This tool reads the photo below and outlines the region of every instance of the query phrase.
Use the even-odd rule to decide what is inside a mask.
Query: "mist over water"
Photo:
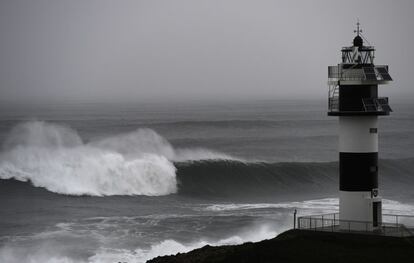
[[[324,102],[284,102],[166,105],[108,106],[84,104],[37,107],[31,110],[0,106],[0,206],[0,262],[143,262],[155,256],[183,252],[206,245],[234,244],[271,238],[292,226],[292,211],[297,208],[300,215],[333,212],[338,210],[337,189],[338,185],[337,164],[337,121],[326,116]],[[414,119],[412,105],[396,104],[393,108],[398,114],[380,120],[380,184],[386,213],[414,214],[414,197],[411,190],[414,183],[411,174],[414,156]]]
[[[375,63],[389,65],[393,85],[380,88],[380,96],[389,96],[393,113],[379,121],[379,191],[386,213],[414,215],[414,111],[412,81],[412,64],[414,53],[407,51],[414,43],[414,1],[310,1],[208,1],[20,0],[0,1],[0,263],[140,263],[157,256],[184,252],[207,245],[228,245],[271,238],[292,227],[293,211],[298,210],[299,215],[330,213],[338,210],[338,119],[327,116],[326,66],[341,61],[341,46],[351,44],[356,17],[360,17],[364,44],[376,46]]]

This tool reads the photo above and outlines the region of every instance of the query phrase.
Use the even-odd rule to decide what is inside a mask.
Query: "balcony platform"
[[[356,64],[351,67],[346,67],[346,65],[330,66],[328,68],[328,85],[370,85],[387,84],[393,80],[388,72],[388,65],[376,65],[360,67],[361,65]]]
[[[389,101],[387,97],[371,98],[362,98],[359,102],[359,104],[354,104],[352,108],[340,107],[339,102],[340,99],[338,95],[333,94],[329,98],[328,112],[328,116],[384,116],[389,115],[392,110],[389,104]]]
[[[328,111],[328,116],[386,116],[390,115],[390,112],[386,111],[369,111],[371,112],[363,111]]]

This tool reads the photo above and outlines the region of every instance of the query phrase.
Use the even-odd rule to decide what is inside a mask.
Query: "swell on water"
[[[339,175],[338,162],[302,162],[268,163],[259,162],[251,163],[232,161],[206,161],[180,163],[176,164],[177,170],[178,192],[184,195],[210,197],[244,197],[249,198],[269,196],[273,197],[277,196],[287,199],[304,197],[309,198],[313,197],[317,198],[330,195],[337,196],[339,181]],[[379,171],[379,180],[381,193],[390,196],[403,195],[408,198],[414,199],[414,195],[411,190],[414,183],[412,172],[414,168],[414,158],[406,159],[390,159],[380,160]]]
[[[85,143],[74,129],[61,125],[38,121],[33,121],[20,124],[13,128],[3,144],[2,152],[0,154],[0,179],[13,179],[21,181],[30,181],[35,187],[43,187],[52,192],[70,195],[90,195],[95,196],[118,195],[147,195],[154,196],[171,194],[177,192],[177,186],[176,169],[173,162],[178,161],[198,160],[222,158],[231,158],[226,155],[203,149],[174,149],[169,142],[154,131],[149,129],[139,129],[133,132],[118,135]]]
[[[69,195],[89,195],[96,196],[119,195],[142,195],[157,196],[177,193],[181,195],[200,197],[273,197],[296,198],[303,194],[308,198],[322,195],[337,194],[338,186],[338,162],[294,162],[280,163],[248,162],[235,159],[227,155],[204,149],[174,149],[168,141],[151,129],[139,129],[133,132],[95,140],[85,143],[73,129],[60,125],[36,121],[19,124],[13,129],[4,143],[0,158],[0,179],[12,179],[29,182],[36,187],[42,187],[52,192]],[[407,194],[412,193],[409,189],[414,183],[411,174],[414,168],[413,159],[400,159],[396,160],[381,160],[379,174],[380,185],[386,191],[398,193],[407,188]],[[19,187],[18,184],[7,183],[9,187]],[[391,190],[399,188],[397,192]]]
[[[287,197],[293,193],[302,192],[300,193],[311,192],[317,189],[326,193],[337,188],[332,189],[332,186],[337,182],[336,173],[337,163],[302,163],[298,162],[286,163],[274,163],[256,162],[250,163],[234,161],[199,161],[195,162],[180,163],[176,164],[179,193],[185,195],[209,197],[234,197],[273,196],[277,195]]]

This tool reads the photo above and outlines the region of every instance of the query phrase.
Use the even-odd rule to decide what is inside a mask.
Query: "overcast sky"
[[[351,44],[356,20],[360,19],[364,35],[377,50],[375,60],[377,64],[389,64],[391,74],[395,81],[391,85],[380,88],[382,94],[397,97],[414,97],[413,77],[414,73],[414,0],[377,1],[358,0],[338,1],[329,0],[323,1],[208,0],[204,1],[190,0],[136,0],[132,1],[122,0],[0,0],[0,101],[18,102],[67,101],[112,101],[195,100],[316,98],[325,98],[327,94],[327,66],[340,63],[340,48]]]

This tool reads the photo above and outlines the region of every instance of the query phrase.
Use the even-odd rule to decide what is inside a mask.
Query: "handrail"
[[[324,214],[302,216],[297,218],[297,223],[298,229],[321,231],[344,232],[342,231],[376,234],[390,236],[414,236],[414,227],[408,226],[399,222],[399,219],[404,218],[412,219],[414,224],[414,216],[410,215],[383,214],[383,220],[379,222],[356,220],[347,220],[339,218],[339,213],[330,213]],[[391,222],[384,220],[384,217],[390,217],[395,219]]]
[[[414,215],[407,215],[393,214],[383,214],[383,216],[387,216],[398,217],[403,217],[414,218]]]
[[[328,79],[349,80],[367,80],[365,74],[363,70],[363,68],[354,68],[359,65],[358,64],[354,64],[356,65],[353,65],[349,68],[344,68],[340,65],[334,66],[329,66],[328,69]],[[384,68],[388,69],[388,65],[375,65],[375,68]],[[379,73],[375,75],[378,77]]]
[[[414,236],[414,234],[410,229],[405,226],[406,225],[401,224],[400,227],[409,234],[409,235]]]
[[[387,105],[384,104],[384,105],[379,102],[379,100],[384,100],[388,103],[388,97],[379,97],[377,98],[362,98],[361,105],[361,110],[357,111],[352,111],[342,110],[340,111],[349,112],[387,112],[387,110],[382,107]],[[339,109],[338,96],[333,96],[332,94],[328,94],[331,96],[328,99],[328,107],[330,111],[338,111]],[[373,102],[372,106],[375,107],[375,110],[371,109],[368,109],[367,106],[372,104],[367,104],[365,100],[373,100]]]
[[[324,216],[334,215],[338,215],[339,217],[339,213],[337,212],[335,213],[331,213],[321,214],[317,214],[307,215],[299,217],[300,218],[309,217],[313,217],[311,218],[315,217],[322,216],[326,217]]]
[[[299,217],[297,218],[307,218],[318,219],[319,216],[321,220],[323,216],[325,220],[332,220],[328,218],[325,217],[330,216],[334,216],[338,215],[338,219],[335,220],[338,221],[340,213],[338,212],[334,213],[319,214],[313,215],[307,215]],[[402,218],[405,217],[409,218],[413,218],[413,227],[414,225],[414,215],[410,215],[392,214],[382,214],[383,217],[386,216],[398,218]],[[349,220],[346,220],[344,221],[356,222],[360,222],[358,223],[365,222],[372,222],[370,221]],[[384,222],[387,223],[393,223],[391,222]]]
[[[363,106],[365,110],[366,111],[367,111],[367,107],[366,106],[364,98],[362,101],[363,102]]]

